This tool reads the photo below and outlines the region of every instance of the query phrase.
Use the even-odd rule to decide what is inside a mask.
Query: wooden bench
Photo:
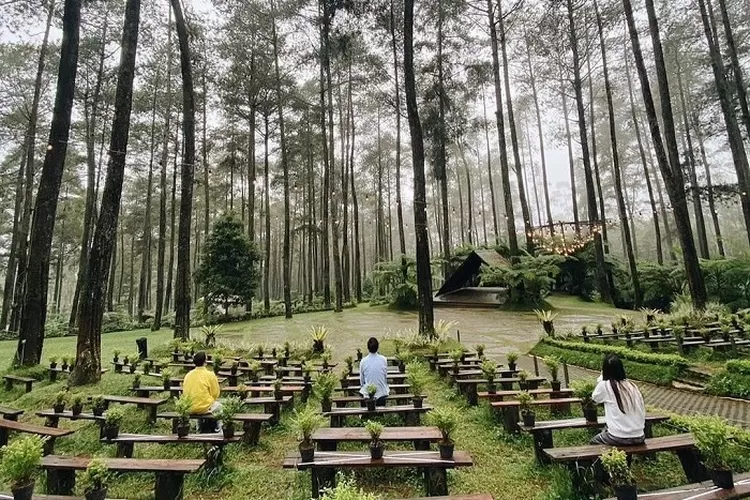
[[[96,416],[91,413],[81,413],[77,415],[73,415],[72,411],[68,410],[57,414],[54,410],[44,410],[36,412],[36,416],[45,418],[45,427],[58,427],[60,419],[78,420],[104,422],[105,418],[104,416]]]
[[[245,435],[245,441],[247,444],[254,445],[258,444],[261,428],[261,424],[265,422],[270,422],[273,416],[269,414],[253,413],[239,413],[234,416],[233,420],[243,423],[243,431]],[[179,415],[175,412],[166,412],[157,414],[158,419],[168,419],[172,420],[172,431],[176,434],[179,421]],[[189,418],[193,420],[215,420],[215,417],[209,413],[207,414],[192,414]]]
[[[605,422],[604,417],[599,417],[598,422],[590,422],[582,418],[577,418],[536,422],[534,427],[528,427],[521,425],[520,430],[532,435],[534,442],[534,450],[537,463],[542,464],[546,464],[550,463],[543,451],[548,448],[553,448],[553,431],[557,430],[580,429],[598,429],[605,426]],[[652,425],[669,420],[667,416],[647,414],[645,421],[645,427],[644,432],[647,439],[653,437]]]
[[[347,396],[332,398],[331,401],[337,408],[343,408],[353,403],[361,407],[365,406],[366,402],[366,399],[360,395],[356,395],[352,396]],[[398,405],[410,404],[412,402],[414,395],[412,394],[392,394],[386,397],[386,404],[393,402]]]
[[[467,398],[467,400],[472,407],[478,405],[478,387],[480,384],[485,386],[489,385],[489,380],[482,378],[471,378],[469,379],[455,379],[454,382],[458,388],[459,392],[464,394]],[[512,390],[512,386],[513,382],[521,380],[516,378],[501,378],[493,380],[494,385],[500,385],[503,390]],[[530,377],[526,380],[529,385],[529,390],[537,390],[540,384],[546,380],[542,377]]]
[[[4,419],[15,421],[17,421],[19,416],[23,414],[25,410],[11,409],[13,408],[4,407],[0,406],[0,415]]]
[[[689,482],[700,482],[708,479],[708,473],[701,462],[692,434],[681,434],[647,439],[643,444],[631,446],[617,446],[629,455],[645,455],[660,452],[673,452],[677,454]],[[577,481],[581,480],[580,475],[577,471],[590,467],[594,462],[599,463],[598,458],[612,446],[603,445],[586,445],[582,446],[543,449],[544,453],[550,462],[568,464],[572,468]]]
[[[518,429],[520,402],[516,400],[510,401],[499,401],[490,403],[493,411],[501,413],[503,418],[504,426],[506,432],[511,433],[516,432]],[[541,399],[536,399],[530,402],[530,406],[548,406],[552,407],[556,405],[568,405],[581,402],[580,398],[572,398]]]
[[[204,449],[206,456],[208,466],[213,467],[221,463],[221,453],[224,446],[232,443],[245,442],[246,436],[242,433],[238,433],[231,438],[225,438],[222,434],[215,433],[211,434],[189,434],[183,438],[176,435],[119,434],[117,438],[110,440],[103,439],[102,442],[108,444],[117,444],[116,456],[119,458],[132,458],[134,451],[134,445],[138,443],[159,444],[199,444],[204,445]],[[217,454],[212,453],[208,447],[215,447],[219,450]]]
[[[473,460],[467,452],[455,451],[452,460],[442,460],[438,452],[432,451],[424,451],[386,452],[382,459],[373,460],[368,452],[327,452],[321,451],[316,453],[313,462],[302,462],[298,453],[288,454],[283,463],[283,469],[311,470],[312,494],[313,498],[319,498],[321,489],[334,486],[336,469],[398,468],[416,468],[424,471],[426,492],[427,496],[447,495],[447,468],[473,466]]]
[[[403,383],[408,378],[407,374],[403,373],[387,373],[386,377],[389,383],[391,382],[398,383]],[[360,384],[360,379],[359,374],[349,376],[346,378],[347,382],[355,384]]]
[[[517,398],[521,390],[511,390],[509,391],[498,391],[494,392],[482,391],[477,393],[478,399],[487,399],[491,402],[498,401],[503,401],[505,397],[513,398]],[[573,394],[573,390],[569,388],[561,388],[560,391],[554,391],[550,388],[543,388],[541,389],[536,389],[527,391],[532,397],[545,396],[552,398],[556,396],[567,397]]]
[[[721,489],[714,486],[712,481],[708,481],[647,493],[641,493],[637,496],[642,499],[653,500],[684,500],[688,499],[699,500],[731,500],[743,498],[750,498],[750,475],[744,474],[735,478],[734,488],[728,489]],[[607,500],[616,500],[613,498]]]
[[[173,459],[138,459],[116,458],[102,458],[108,469],[113,472],[128,472],[155,473],[155,500],[179,500],[183,498],[184,475],[198,471],[205,463],[204,459],[177,460]],[[87,469],[91,459],[83,457],[69,457],[50,455],[43,458],[41,467],[47,472],[47,493],[58,495],[70,495],[75,487],[75,471]]]
[[[272,419],[269,421],[270,425],[275,425],[279,423],[281,410],[286,407],[292,407],[294,399],[293,395],[284,395],[280,400],[273,397],[250,397],[244,400],[244,403],[248,405],[262,405],[264,409],[264,413],[272,415]]]
[[[32,385],[37,379],[27,377],[12,375],[4,375],[3,378],[5,382],[4,384],[7,391],[12,390],[14,383],[21,383],[25,385],[25,392],[28,393],[32,391]]]
[[[406,394],[410,388],[410,384],[389,384],[389,389],[396,394]],[[333,391],[342,392],[349,394],[359,394],[361,387],[359,386],[349,386],[345,388],[337,388]]]
[[[147,409],[147,421],[150,425],[156,422],[156,416],[159,406],[167,402],[169,399],[154,399],[146,397],[140,397],[112,395],[107,395],[103,397],[105,406],[106,408],[110,403],[129,404],[134,404],[141,408]]]
[[[366,408],[336,408],[329,412],[324,412],[323,415],[330,418],[331,422],[331,427],[343,427],[344,421],[346,417],[355,416],[366,416],[397,415],[401,416],[406,426],[420,426],[420,415],[433,409],[431,406],[424,406],[421,408],[416,408],[412,405],[404,405],[402,406],[396,406],[376,407],[376,409],[371,411]]]
[[[70,435],[75,431],[71,430],[61,429],[43,426],[4,419],[0,419],[0,447],[4,446],[8,443],[9,433],[11,431],[42,436],[47,438],[44,444],[44,455],[52,454],[56,438]]]
[[[437,442],[442,439],[442,435],[437,427],[384,427],[379,440],[386,442],[413,442],[415,450],[429,450],[430,443]],[[339,442],[351,442],[364,443],[372,440],[365,428],[357,427],[352,428],[321,428],[313,433],[312,438],[318,445],[318,450],[325,451],[336,451]]]

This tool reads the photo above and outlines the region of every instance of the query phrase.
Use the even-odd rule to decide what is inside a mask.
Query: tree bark
[[[730,58],[734,80],[734,88],[737,93],[743,120],[747,134],[750,134],[750,109],[748,106],[747,92],[744,80],[742,68],[739,60],[733,31],[726,4],[726,0],[719,0],[719,5],[725,36],[727,47],[727,52]]]
[[[596,126],[593,85],[593,75],[591,67],[591,54],[589,53],[586,58],[588,78],[589,104],[589,109],[591,133],[591,147],[590,147],[597,198],[598,198],[600,219],[602,224],[602,240],[604,253],[608,255],[610,251],[606,216],[599,164],[596,134]],[[588,30],[586,30],[585,44],[589,46]]]
[[[390,1],[390,17],[391,45],[393,61],[394,75],[394,87],[396,107],[395,113],[396,123],[396,156],[395,161],[396,205],[400,254],[405,257],[406,249],[401,189],[401,101],[399,77],[399,62],[397,52],[397,41],[395,24],[394,0]],[[351,86],[351,74],[350,76],[350,88]]]
[[[324,304],[327,308],[331,306],[329,233],[330,230],[329,195],[331,189],[331,171],[332,167],[328,150],[326,107],[326,93],[325,68],[328,58],[327,34],[326,29],[328,12],[327,14],[326,0],[319,0],[319,10],[323,20],[320,27],[319,57],[320,61],[319,71],[320,89],[319,88],[322,152],[324,169],[321,202],[322,200],[321,213],[323,224],[321,232],[321,250],[323,294]]]
[[[563,79],[561,77],[561,93],[564,118],[565,132],[567,140],[567,145],[569,165],[571,189],[573,214],[575,230],[577,234],[580,234],[580,220],[578,206],[577,189],[575,171],[575,163],[573,153],[572,135],[570,129],[569,112],[567,102],[567,97]]]
[[[446,103],[447,98],[444,83],[443,49],[444,45],[444,19],[445,15],[443,5],[444,0],[437,0],[437,88],[438,110],[438,121],[436,139],[435,174],[439,184],[441,199],[441,205],[443,217],[442,224],[442,244],[443,274],[445,279],[449,277],[450,269],[451,241],[447,172],[447,148]]]
[[[725,257],[725,252],[720,225],[714,197],[711,170],[707,158],[703,136],[697,114],[694,110],[691,114],[692,123],[698,142],[703,166],[706,179],[707,194],[709,209],[712,220],[718,253],[721,257]],[[694,109],[691,102],[690,108]]]
[[[270,312],[270,296],[271,292],[270,287],[271,237],[270,200],[269,190],[270,192],[269,167],[269,116],[270,110],[265,110],[264,115],[264,201],[265,223],[264,246],[265,244],[265,256],[263,264],[263,280],[264,302],[264,311]]]
[[[499,235],[500,237],[495,191],[492,168],[492,159],[489,132],[489,125],[487,117],[487,111],[485,90],[483,84],[482,88],[483,120],[485,139],[487,162],[488,181],[489,185],[493,220],[494,237],[495,245],[499,244]]]

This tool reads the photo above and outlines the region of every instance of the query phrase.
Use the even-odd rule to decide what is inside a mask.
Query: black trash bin
[[[137,339],[136,338],[136,342],[138,350],[140,354],[140,359],[142,360],[147,358],[148,356],[147,338],[146,337],[142,337]]]

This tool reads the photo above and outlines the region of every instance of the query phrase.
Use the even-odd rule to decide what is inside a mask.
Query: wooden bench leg
[[[318,451],[333,452],[337,451],[337,441],[331,440],[324,440],[322,441],[318,441],[317,444]]]
[[[466,392],[468,402],[470,406],[478,406],[478,401],[477,384],[469,384],[466,389],[467,393]]]
[[[425,490],[427,496],[448,496],[447,477],[447,472],[445,468],[432,467],[425,469]]]
[[[277,403],[264,403],[264,412],[273,416],[269,422],[271,426],[279,424],[280,419],[280,405]]]
[[[403,414],[404,421],[406,426],[411,426],[416,427],[420,425],[420,413],[416,411],[408,412]]]
[[[47,474],[47,493],[51,495],[72,495],[75,487],[75,470],[59,469],[48,469]]]
[[[534,446],[534,450],[537,464],[541,465],[550,463],[550,461],[543,451],[546,448],[554,448],[552,430],[533,431]]]
[[[48,427],[57,428],[59,425],[59,417],[52,416],[48,416],[45,420],[45,426]]]
[[[30,393],[32,390],[32,386],[33,382],[26,382],[26,388],[25,392],[28,393]]]
[[[311,470],[312,496],[314,498],[319,498],[321,494],[321,490],[325,488],[331,488],[335,487],[335,480],[336,470],[333,468],[323,467],[325,468],[314,468]]]
[[[413,442],[414,448],[415,450],[422,451],[429,451],[430,447],[430,442],[427,440],[416,440]]]
[[[258,445],[261,428],[261,423],[259,422],[246,421],[243,425],[243,429],[244,433],[243,440],[247,445],[253,446]]]
[[[151,405],[148,409],[147,418],[147,422],[149,425],[153,425],[156,423],[157,417],[157,410],[158,410],[157,406],[153,405]]]
[[[117,442],[116,457],[119,458],[132,458],[134,450],[134,443],[130,442],[126,443],[127,442]]]
[[[517,408],[505,408],[503,411],[504,426],[506,433],[513,433],[517,432],[519,419],[518,412]]]
[[[689,483],[696,483],[708,480],[710,478],[708,472],[700,459],[699,452],[694,449],[685,449],[675,451],[682,465],[685,474]]]
[[[13,382],[9,379],[5,379],[4,386],[6,391],[8,391],[12,390],[13,386]]]
[[[54,447],[56,439],[55,437],[47,437],[44,442],[43,449],[43,455],[45,456],[53,454],[54,450]]]
[[[184,476],[183,474],[170,472],[156,472],[155,491],[155,500],[182,500],[183,496]]]

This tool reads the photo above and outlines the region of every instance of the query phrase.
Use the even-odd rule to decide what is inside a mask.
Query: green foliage
[[[512,363],[516,363],[518,359],[519,355],[517,352],[513,351],[511,352],[510,352],[506,355],[506,359],[509,364]]]
[[[579,342],[564,341],[554,339],[546,338],[541,341],[559,348],[575,350],[602,355],[616,355],[621,359],[635,361],[640,363],[653,364],[664,366],[671,366],[681,368],[687,367],[688,361],[682,356],[671,354],[647,353],[623,347]]]
[[[377,263],[373,272],[375,286],[381,290],[381,294],[386,290],[390,290],[391,295],[390,304],[393,308],[401,310],[415,310],[418,306],[418,296],[416,284],[416,262],[414,258],[410,257],[404,257],[403,261],[399,259]]]
[[[39,436],[33,435],[24,435],[14,440],[2,448],[2,456],[0,460],[0,474],[4,480],[10,483],[14,486],[21,487],[27,485],[34,480],[40,469],[43,452],[44,439]]]
[[[114,407],[107,410],[105,414],[105,423],[111,426],[115,425],[119,425],[123,420],[125,416],[125,412],[123,408],[119,407]]]
[[[484,360],[481,365],[481,370],[485,379],[490,380],[494,380],[497,374],[497,363],[490,360]]]
[[[533,400],[533,398],[528,391],[521,391],[517,397],[520,407],[522,411],[528,411]]]
[[[707,468],[717,470],[731,470],[740,463],[737,458],[743,454],[737,442],[733,439],[732,430],[723,419],[713,416],[705,416],[696,420],[691,429],[702,458]]]
[[[365,389],[368,395],[371,399],[374,398],[374,397],[377,392],[377,387],[373,384],[368,384]]]
[[[452,437],[458,426],[458,422],[459,420],[457,411],[455,409],[448,407],[437,407],[429,412],[426,417],[428,424],[436,427],[441,431],[444,442],[452,442]]]
[[[64,404],[67,402],[68,396],[68,392],[65,390],[61,390],[56,393],[55,398],[55,404]]]
[[[706,388],[707,392],[714,395],[719,396],[733,397],[743,399],[750,399],[750,375],[745,375],[741,373],[730,371],[727,369],[714,374],[709,381]]]
[[[700,261],[704,276],[708,294],[711,299],[727,306],[733,311],[750,307],[750,258],[732,258],[728,259],[706,260]]]
[[[728,372],[741,375],[750,376],[750,360],[730,360],[725,363],[725,368]]]
[[[410,363],[407,367],[407,380],[410,386],[412,393],[416,396],[421,396],[423,395],[427,374],[423,364],[419,363]]]
[[[223,215],[216,220],[203,248],[199,266],[195,276],[202,289],[213,301],[217,301],[226,306],[232,301],[245,303],[252,299],[253,294],[259,283],[259,275],[258,264],[260,260],[260,255],[256,245],[245,234],[242,222],[231,215]]]
[[[353,478],[352,478],[342,476],[337,479],[337,484],[335,488],[324,490],[321,500],[380,500],[384,497],[371,493],[367,493],[356,486]]]
[[[215,415],[217,419],[225,425],[233,422],[235,416],[239,413],[241,413],[244,405],[243,401],[238,397],[230,397],[222,401],[220,410]]]
[[[558,379],[559,369],[561,361],[557,356],[547,356],[544,360],[545,365],[550,374],[552,381],[557,381]]]
[[[633,484],[634,480],[627,461],[627,456],[625,452],[614,447],[603,453],[600,458],[603,468],[609,475],[614,486],[624,486]]]
[[[315,342],[323,342],[327,337],[329,332],[326,326],[320,325],[311,327],[309,332],[311,339]]]
[[[295,410],[294,415],[291,421],[291,425],[299,435],[299,439],[305,443],[310,443],[312,434],[325,423],[324,417],[315,409],[312,406],[308,405],[300,410]]]
[[[517,307],[529,308],[542,305],[545,299],[555,285],[556,279],[560,272],[560,260],[558,256],[543,256],[539,257],[521,257],[520,261],[509,267],[490,267],[482,270],[480,284],[484,287],[506,287],[509,291],[508,304]]]
[[[100,459],[92,459],[83,473],[78,476],[77,486],[84,494],[100,490],[106,487],[110,477],[110,472],[105,462]]]
[[[104,396],[102,395],[95,395],[91,397],[91,404],[93,408],[102,408],[104,404]]]
[[[528,371],[524,370],[520,370],[517,375],[518,379],[522,382],[526,382],[530,375],[530,373]]]
[[[366,423],[365,427],[370,436],[372,441],[375,442],[379,441],[381,435],[384,428],[382,424],[374,420],[370,420]]]
[[[177,400],[175,403],[175,410],[181,419],[186,419],[190,417],[193,402],[191,397],[183,393]]]
[[[577,380],[572,382],[572,387],[575,397],[576,397],[582,400],[582,404],[589,405],[593,403],[592,396],[594,391],[596,387],[596,383],[594,380],[590,380]]]
[[[316,395],[322,400],[330,400],[332,394],[337,382],[335,376],[330,373],[321,373],[317,378],[314,385],[314,390]]]

